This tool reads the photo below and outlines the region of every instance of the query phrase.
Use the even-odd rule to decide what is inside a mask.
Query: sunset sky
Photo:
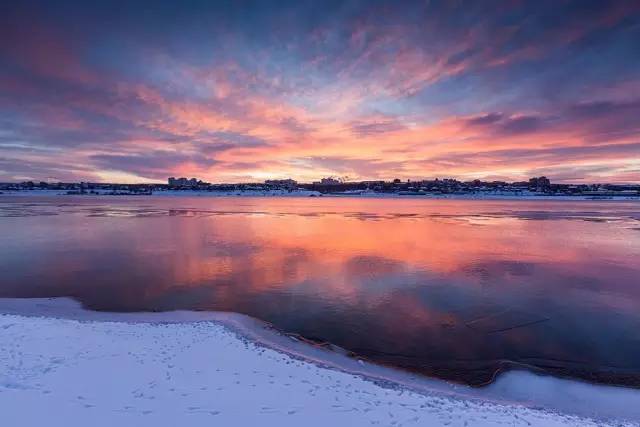
[[[316,1],[203,1],[51,2],[9,1],[0,6],[0,181],[45,180],[123,182],[165,181],[168,176],[196,177],[212,182],[241,182],[290,177],[305,182],[328,176],[362,179],[477,178],[515,180],[541,175],[563,182],[640,182],[640,1],[434,1]]]

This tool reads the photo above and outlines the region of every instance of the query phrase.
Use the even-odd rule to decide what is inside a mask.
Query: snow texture
[[[82,320],[0,314],[0,417],[3,426],[206,426],[401,426],[566,426],[635,425],[633,421],[604,422],[513,404],[502,404],[473,397],[453,396],[438,392],[415,392],[404,387],[377,383],[359,375],[320,366],[259,344],[214,321],[174,322],[139,322]]]

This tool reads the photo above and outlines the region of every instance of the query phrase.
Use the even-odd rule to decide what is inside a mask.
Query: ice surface
[[[584,195],[551,195],[527,192],[519,193],[499,191],[476,193],[450,194],[424,193],[424,195],[389,193],[380,193],[371,191],[358,193],[354,192],[323,194],[317,191],[300,189],[291,191],[285,190],[244,190],[222,191],[188,190],[153,190],[153,196],[190,197],[314,197],[318,196],[325,197],[388,198],[413,199],[442,199],[465,200],[562,200],[574,201],[578,200],[601,201],[613,200],[640,201],[639,196],[610,196],[605,199]],[[63,196],[70,197],[65,191],[55,190],[36,190],[3,191],[0,196]],[[112,190],[94,190],[95,194],[88,194],[84,197],[101,195],[111,197],[128,197],[121,195],[115,196],[110,194]],[[144,199],[145,195],[131,195],[131,197],[140,197]]]

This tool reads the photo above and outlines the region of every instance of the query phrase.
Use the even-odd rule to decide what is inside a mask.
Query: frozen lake
[[[270,322],[277,327],[315,341],[327,341],[375,361],[447,379],[478,385],[488,382],[501,370],[517,365],[594,381],[640,386],[640,203],[629,201],[519,201],[326,198],[13,196],[1,195],[0,200],[0,297],[73,296],[90,309],[112,311],[152,311],[181,309],[235,311]]]

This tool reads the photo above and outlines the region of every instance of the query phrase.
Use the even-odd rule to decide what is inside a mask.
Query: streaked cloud
[[[638,180],[640,142],[640,56],[636,55],[640,29],[640,9],[637,2],[566,2],[513,2],[493,11],[479,4],[448,2],[367,2],[251,4],[175,3],[159,2],[143,11],[131,3],[63,1],[56,5],[30,1],[4,5],[0,17],[0,179],[163,180],[170,175],[192,175],[212,181],[238,181],[288,176],[308,181],[328,175],[348,175],[354,179],[454,177],[499,177],[516,180],[543,171],[553,179],[572,181],[587,179],[628,182]]]

